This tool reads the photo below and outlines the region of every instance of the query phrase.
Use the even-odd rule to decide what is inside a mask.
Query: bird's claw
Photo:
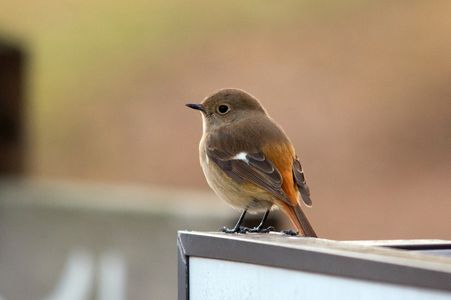
[[[251,233],[270,233],[268,232],[273,231],[276,229],[272,226],[270,226],[266,228],[260,227],[256,226],[258,227],[249,228],[249,227],[240,226],[236,228],[231,228],[223,227],[221,230],[222,232],[227,233],[238,233],[242,234]]]
[[[298,236],[299,234],[299,232],[297,231],[291,230],[293,229],[289,229],[287,230],[282,230],[282,234],[283,233],[290,236]]]
[[[249,228],[247,228],[247,232],[252,233],[270,233],[268,232],[273,231],[276,229],[272,226],[268,226],[270,227],[265,228],[258,226],[257,227]]]
[[[249,229],[249,228],[241,226],[233,228],[228,228],[224,226],[221,230],[222,232],[227,233],[237,233],[246,234]]]

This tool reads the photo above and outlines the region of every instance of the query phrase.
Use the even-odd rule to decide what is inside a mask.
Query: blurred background
[[[198,102],[217,89],[225,87],[241,88],[256,96],[290,136],[302,161],[312,193],[313,207],[305,210],[320,236],[331,239],[451,239],[450,213],[451,207],[451,24],[449,1],[245,1],[93,1],[0,1],[0,221],[0,299],[110,299],[174,299],[176,294],[176,229],[217,230],[224,225],[232,226],[239,214],[229,208],[209,191],[198,162],[198,144],[201,134],[201,115],[186,108],[185,103]],[[272,221],[284,228],[289,227],[276,212]]]

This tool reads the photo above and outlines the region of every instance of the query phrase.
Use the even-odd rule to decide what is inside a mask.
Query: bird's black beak
[[[201,104],[186,104],[187,107],[197,110],[199,110],[205,113],[206,111],[203,105]]]

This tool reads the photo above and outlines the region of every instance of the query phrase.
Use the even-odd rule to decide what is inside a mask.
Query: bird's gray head
[[[242,90],[228,88],[230,89],[222,89],[207,97],[199,104],[187,104],[188,107],[201,111],[202,113],[204,124],[204,131],[229,125],[240,120],[260,114],[266,115],[266,111],[262,106],[257,99]]]

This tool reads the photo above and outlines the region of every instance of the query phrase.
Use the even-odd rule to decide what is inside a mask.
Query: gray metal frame
[[[355,241],[351,242],[299,237],[289,237],[285,235],[276,233],[266,234],[234,234],[214,233],[179,231],[177,240],[178,252],[178,300],[189,300],[189,258],[193,256],[261,265],[366,280],[433,289],[451,292],[451,258],[424,254],[428,250],[451,251],[451,241],[424,240],[398,241]],[[420,254],[414,250],[421,250]]]

